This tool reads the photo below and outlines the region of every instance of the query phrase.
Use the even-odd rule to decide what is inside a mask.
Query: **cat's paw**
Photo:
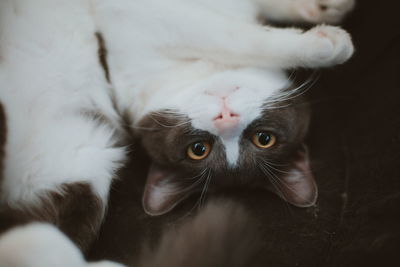
[[[343,63],[349,59],[354,52],[354,47],[350,35],[344,30],[338,27],[322,25],[313,28],[303,34],[306,38],[306,42],[304,50],[304,62],[307,67],[328,67]]]
[[[33,223],[27,225],[14,228],[2,235],[0,239],[0,266],[12,266],[29,267],[33,266],[48,267],[52,267],[56,266],[61,267],[88,267],[82,254],[79,250],[63,233],[53,226],[49,224],[39,223]]]
[[[91,263],[87,266],[90,267],[126,267],[123,265],[118,263],[107,261],[103,261],[99,262]]]
[[[348,12],[352,10],[355,4],[355,0],[298,0],[294,1],[294,5],[295,9],[300,17],[306,21],[312,23],[325,23],[336,24],[340,22]]]

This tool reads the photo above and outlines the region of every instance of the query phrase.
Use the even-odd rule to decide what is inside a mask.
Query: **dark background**
[[[257,260],[261,266],[400,266],[400,260],[395,253],[400,253],[400,74],[400,15],[397,1],[383,1],[359,0],[355,10],[342,26],[352,34],[356,48],[355,56],[347,63],[342,66],[321,71],[317,82],[307,93],[314,114],[308,139],[312,160],[312,167],[321,193],[317,208],[301,209],[290,207],[273,195],[263,192],[228,192],[224,194],[242,202],[262,226],[260,233],[264,241],[263,250]],[[163,227],[179,223],[185,209],[193,205],[194,198],[188,201],[174,212],[165,216],[151,218],[143,213],[140,201],[145,175],[146,159],[136,157],[141,154],[139,148],[132,152],[135,156],[127,169],[122,171],[122,179],[114,185],[108,217],[102,229],[101,234],[90,254],[91,259],[112,259],[124,262],[131,262],[139,252],[144,240],[156,239]],[[306,71],[299,71],[299,77],[311,75]]]

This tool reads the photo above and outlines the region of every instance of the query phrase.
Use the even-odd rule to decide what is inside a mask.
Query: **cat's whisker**
[[[262,165],[261,165],[259,166],[262,171],[266,176],[267,177],[269,182],[271,182],[272,185],[275,189],[280,195],[284,196],[284,195],[281,189],[281,186],[278,181],[276,181],[274,177],[273,178],[269,170]]]
[[[183,113],[178,111],[179,110],[173,109],[164,109],[160,111],[154,111],[154,113],[163,114],[176,114],[183,115]]]
[[[184,119],[187,120],[187,116],[184,114],[178,111],[170,110],[164,110],[160,111],[156,111],[152,113],[163,117],[166,116],[174,118]]]
[[[295,80],[297,75],[297,71],[295,69],[293,70],[292,71],[288,77],[288,79],[287,79],[290,84]]]
[[[278,182],[280,181],[276,181],[275,178],[270,175],[270,171],[267,170],[269,169],[264,169],[264,167],[262,166],[260,166],[263,173],[267,176],[268,180],[269,181],[270,181],[272,185],[275,189],[281,196],[285,201],[284,202],[286,208],[290,215],[292,215],[291,210],[291,208],[289,204],[285,199],[284,194],[283,194],[281,186],[283,186]]]
[[[271,177],[271,171],[266,168],[262,167],[262,169],[264,173],[268,178],[268,179],[271,183],[273,186],[285,201],[284,204],[285,202],[286,207],[290,214],[290,206],[288,202],[286,200],[282,190],[282,186],[279,182],[278,178],[275,175],[275,179],[272,175]]]
[[[286,80],[286,85],[282,87],[285,88],[289,88],[292,84],[293,86],[294,81],[296,80],[297,72],[294,68],[289,75]]]
[[[129,128],[134,130],[138,130],[151,131],[155,131],[159,130],[158,128],[146,127],[138,126],[128,125]]]
[[[162,123],[153,116],[150,116],[151,119],[156,123],[162,127],[167,128],[173,128],[182,126],[187,124],[191,122],[189,120],[187,121],[183,121],[179,123],[175,124],[167,125],[163,123]]]
[[[270,179],[271,178],[272,179],[280,185],[281,185],[281,182],[280,184],[281,179],[280,179],[271,171],[267,165],[261,164],[262,168],[265,172],[264,173],[268,175]],[[285,185],[283,182],[282,184]]]
[[[272,166],[281,167],[286,167],[290,165],[288,164],[283,164],[282,162],[282,164],[269,161],[268,161],[263,158],[261,159],[267,162]]]
[[[263,163],[271,169],[281,173],[288,174],[290,174],[290,172],[279,169],[276,167],[275,167],[269,162],[263,159],[261,159]]]
[[[211,172],[209,169],[207,176],[204,186],[199,199],[198,206],[200,209],[202,205],[205,198],[205,196],[207,192],[211,179]]]
[[[277,184],[278,182],[279,187],[283,186],[288,189],[299,198],[306,201],[308,200],[297,193],[297,192],[284,181],[277,176],[271,171],[267,165],[264,165],[261,163],[262,170],[265,170],[266,172],[263,172],[270,178],[271,182],[273,179]],[[279,190],[280,194],[284,197],[283,193],[282,195],[282,190]],[[266,171],[267,172],[269,173],[267,175]]]
[[[265,110],[269,110],[282,109],[287,108],[293,105],[291,104],[286,104],[288,105],[276,106],[270,106],[263,109]]]
[[[273,106],[277,103],[288,101],[298,97],[306,93],[309,89],[313,87],[317,81],[319,77],[319,74],[315,71],[314,71],[307,80],[297,87],[293,89],[289,90],[283,91],[279,93],[267,100],[264,104],[264,105],[268,107],[265,109],[275,108],[277,108]],[[291,104],[287,104],[289,105],[282,106],[282,108],[291,106]],[[316,74],[318,76],[315,78]]]
[[[193,177],[189,178],[185,178],[187,179],[190,180],[197,179],[195,178],[200,177],[204,175],[208,169],[206,167],[204,170],[197,175]]]
[[[186,178],[189,179],[194,179],[198,177],[200,177],[194,183],[178,191],[174,191],[174,194],[177,194],[189,191],[196,187],[198,185],[205,180],[205,175],[208,169],[207,168],[200,173],[200,174],[195,176],[191,178]]]
[[[270,106],[268,107],[274,108],[274,105],[287,101],[291,100],[300,96],[306,92],[310,87],[305,88],[307,89],[302,90],[302,88],[300,89],[296,89],[289,92],[285,92],[279,95],[272,97],[266,101],[264,103],[265,106]],[[292,105],[290,104],[286,105],[288,106]]]
[[[200,197],[196,202],[192,208],[191,208],[181,219],[187,218],[185,217],[190,216],[191,213],[192,215],[193,210],[201,207],[201,198],[203,197]],[[206,168],[203,172],[202,177],[198,180],[200,181],[199,183],[205,180],[207,182],[208,178],[209,180],[210,171],[212,171],[208,168]],[[202,190],[202,196],[203,194],[205,185],[207,184],[205,182],[205,184]],[[205,179],[206,176],[205,175],[207,172],[207,178]]]
[[[283,185],[287,188],[290,189],[289,185],[282,179],[275,174],[270,168],[268,165],[263,165],[265,169],[267,169],[271,176],[273,176],[279,183]]]

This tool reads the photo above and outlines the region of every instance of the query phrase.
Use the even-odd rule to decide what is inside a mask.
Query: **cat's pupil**
[[[206,153],[207,149],[207,147],[203,144],[205,143],[199,142],[192,144],[192,149],[193,153],[197,156],[202,156]]]
[[[258,133],[258,139],[259,143],[263,146],[267,146],[271,141],[272,138],[270,134],[266,133]]]

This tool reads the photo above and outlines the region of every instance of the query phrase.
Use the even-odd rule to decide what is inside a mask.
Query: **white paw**
[[[81,253],[75,245],[63,234],[59,230],[53,226],[48,224],[34,223],[28,225],[15,228],[7,232],[0,237],[0,266],[37,267],[86,267],[87,265]]]
[[[306,39],[306,44],[304,56],[305,56],[304,61],[306,66],[311,67],[327,67],[343,63],[351,57],[354,51],[354,47],[350,35],[345,31],[339,27],[322,25],[315,27],[304,33]]]
[[[296,0],[294,2],[295,8],[301,17],[305,20],[312,23],[328,23],[335,24],[339,23],[348,12],[352,10],[355,4],[355,0]]]
[[[91,263],[87,266],[90,267],[125,267],[125,266],[118,263],[107,261],[103,261],[99,262]]]

